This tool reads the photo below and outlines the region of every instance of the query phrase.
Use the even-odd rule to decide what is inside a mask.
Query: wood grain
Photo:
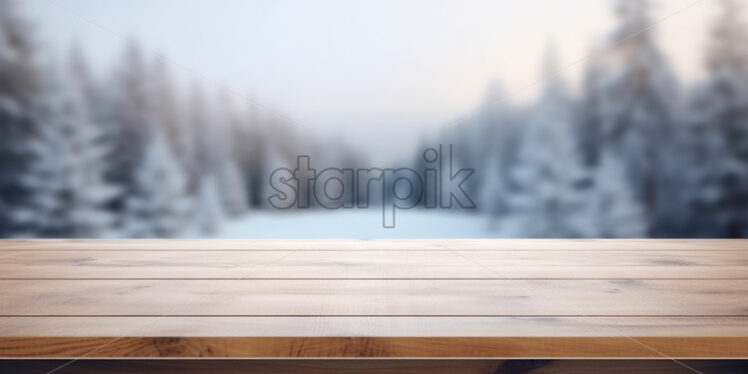
[[[22,337],[0,338],[0,357],[7,358],[31,357],[70,358],[84,357],[89,358],[150,358],[159,357],[182,358],[319,358],[374,358],[378,357],[397,358],[585,358],[607,357],[612,358],[736,358],[745,357],[748,338],[736,338],[702,337],[686,339],[667,337],[422,337],[180,337],[109,337],[26,338]]]
[[[476,250],[499,251],[534,250],[557,251],[614,251],[637,250],[655,251],[662,250],[694,251],[725,250],[737,250],[742,251],[748,249],[748,241],[741,239],[43,239],[5,239],[0,242],[0,251],[98,250],[117,250],[140,251],[165,250],[187,251],[226,250],[249,251],[285,250],[302,251],[333,250],[347,251],[364,250],[390,251],[405,250]]]
[[[742,240],[458,240],[0,240],[0,357],[11,358],[429,358],[748,358],[748,245]],[[478,365],[465,370],[494,369]]]
[[[0,336],[25,337],[87,337],[91,336],[200,337],[224,336],[229,337],[286,337],[290,336],[307,337],[480,337],[562,337],[639,336],[684,338],[706,336],[726,338],[748,336],[748,317],[736,317],[542,317],[371,317],[365,316],[347,317],[168,317],[0,317]]]
[[[566,279],[748,279],[748,256],[738,251],[679,252],[674,250],[649,252],[645,251],[627,251],[605,252],[571,251],[550,254],[546,251],[491,252],[483,251],[350,251],[305,251],[296,253],[291,251],[203,251],[155,251],[138,253],[133,255],[132,251],[68,251],[12,252],[12,256],[0,257],[0,279],[196,279],[222,278],[275,279],[390,279],[445,278],[468,279],[485,278]],[[274,265],[252,272],[248,272],[272,261]]]
[[[671,316],[748,316],[748,306],[735,300],[748,300],[748,280],[606,280],[338,280],[284,280],[70,280],[0,281],[0,316],[65,315],[235,315],[372,315],[519,316],[528,315]]]

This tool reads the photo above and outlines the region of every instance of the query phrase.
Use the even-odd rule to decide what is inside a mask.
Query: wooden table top
[[[391,358],[644,358],[748,358],[748,241],[732,240],[4,240],[0,241],[0,358],[94,358],[151,357],[314,358],[360,357]]]

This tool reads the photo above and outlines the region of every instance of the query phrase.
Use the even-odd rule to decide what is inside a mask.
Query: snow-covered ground
[[[382,228],[382,212],[376,209],[360,210],[354,209],[329,211],[317,210],[286,212],[280,211],[254,211],[242,219],[227,222],[217,236],[225,238],[477,238],[498,237],[507,230],[492,229],[488,219],[482,215],[465,213],[453,210],[445,211],[410,210],[397,212],[396,227],[389,229]]]

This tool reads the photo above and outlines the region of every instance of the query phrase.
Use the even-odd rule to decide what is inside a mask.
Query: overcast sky
[[[350,138],[364,139],[370,148],[391,155],[403,147],[384,147],[391,137],[403,144],[413,140],[420,129],[438,127],[478,105],[489,83],[499,79],[510,93],[538,80],[542,51],[552,41],[564,65],[584,57],[614,24],[609,1],[599,0],[373,0],[367,1],[345,0],[245,0],[31,0],[22,2],[28,15],[38,21],[43,37],[51,47],[58,48],[76,40],[85,47],[95,67],[102,72],[111,68],[121,54],[126,38],[134,36],[150,50],[160,52],[188,70],[173,67],[182,82],[197,78],[193,72],[252,96],[292,117],[300,126],[321,133],[341,131]],[[681,79],[692,80],[700,74],[706,25],[714,12],[713,0],[707,0],[662,22],[656,33]],[[690,0],[659,0],[654,19],[667,16],[694,2]],[[577,81],[582,65],[566,72],[568,80]],[[535,95],[535,88],[518,93],[516,100],[525,100]]]

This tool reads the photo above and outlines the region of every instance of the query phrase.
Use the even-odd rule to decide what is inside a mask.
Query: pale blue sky
[[[29,0],[22,3],[28,15],[38,21],[44,39],[55,49],[77,39],[86,49],[98,70],[110,69],[120,55],[125,37],[134,36],[151,50],[162,52],[174,61],[215,81],[221,82],[283,112],[308,129],[325,132],[343,131],[346,135],[366,138],[369,146],[384,146],[392,136],[409,138],[424,128],[435,128],[464,113],[479,103],[489,82],[499,78],[510,93],[538,79],[541,53],[550,40],[555,43],[563,64],[582,58],[613,24],[609,0],[452,0],[446,1],[424,0],[281,0],[214,0]],[[707,0],[663,23],[657,32],[678,73],[687,80],[699,75],[707,19],[713,12],[712,0]],[[670,14],[693,1],[681,0],[660,0],[654,18]],[[114,32],[116,36],[54,5],[59,4]],[[189,72],[174,68],[182,83],[194,78]],[[573,81],[577,79],[582,66],[569,70],[566,76]],[[517,96],[518,101],[533,96],[534,88]]]

